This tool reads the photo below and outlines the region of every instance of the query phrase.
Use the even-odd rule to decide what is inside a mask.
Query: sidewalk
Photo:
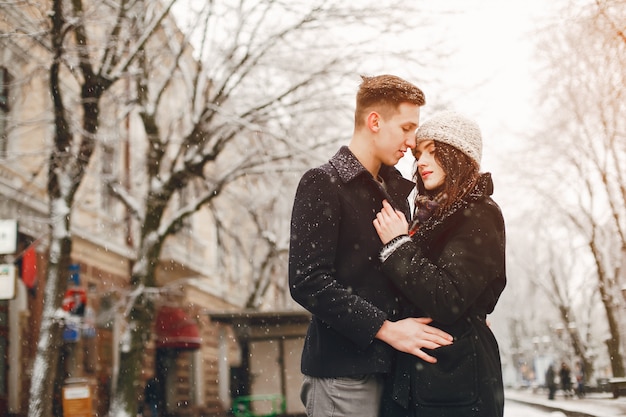
[[[558,391],[554,400],[547,400],[547,393],[540,391],[534,393],[529,390],[523,390],[505,389],[505,399],[508,400],[533,405],[551,411],[560,411],[571,417],[615,417],[626,416],[626,397],[621,397],[614,399],[611,393],[588,393],[584,399],[575,398],[566,398]]]

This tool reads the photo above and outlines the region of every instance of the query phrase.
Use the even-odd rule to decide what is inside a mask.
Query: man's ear
[[[377,133],[380,129],[380,116],[377,112],[373,111],[368,114],[367,119],[367,126],[370,131]]]

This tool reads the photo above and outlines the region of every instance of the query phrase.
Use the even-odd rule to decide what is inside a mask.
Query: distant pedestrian
[[[564,362],[562,362],[561,368],[559,372],[560,381],[562,390],[565,397],[569,397],[573,396],[572,390],[571,377],[571,371],[569,366]]]
[[[577,362],[575,371],[576,385],[576,394],[579,398],[583,398],[585,395],[585,376],[584,367],[581,362]]]
[[[546,372],[545,377],[545,382],[548,389],[548,400],[554,400],[557,387],[556,382],[556,375],[555,370],[553,364],[550,364]]]

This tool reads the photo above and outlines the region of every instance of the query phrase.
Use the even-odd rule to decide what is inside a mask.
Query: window
[[[114,171],[115,151],[113,147],[108,145],[102,145],[101,172],[101,207],[106,213],[113,214],[115,200],[109,188],[109,182],[113,180]]]
[[[179,209],[183,209],[188,205],[194,202],[195,189],[194,185],[191,180],[187,185],[183,187],[178,189],[179,195]],[[178,233],[182,235],[191,236],[192,232],[192,227],[191,216],[186,216],[180,224],[181,227]]]
[[[9,83],[10,79],[7,67],[0,67],[0,109],[4,112],[8,113],[9,109]]]
[[[0,157],[6,156],[8,135],[7,129],[8,123],[7,121],[10,108],[9,105],[9,89],[10,77],[7,67],[0,67]]]

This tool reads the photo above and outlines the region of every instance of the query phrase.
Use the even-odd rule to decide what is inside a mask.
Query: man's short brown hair
[[[388,117],[391,112],[396,110],[401,103],[411,103],[420,106],[425,105],[425,96],[421,89],[409,82],[399,77],[392,75],[382,75],[369,77],[361,75],[362,80],[356,97],[355,126],[358,127],[364,123],[364,117],[366,112],[370,111],[373,107],[377,107],[377,111],[384,113],[382,117]]]

